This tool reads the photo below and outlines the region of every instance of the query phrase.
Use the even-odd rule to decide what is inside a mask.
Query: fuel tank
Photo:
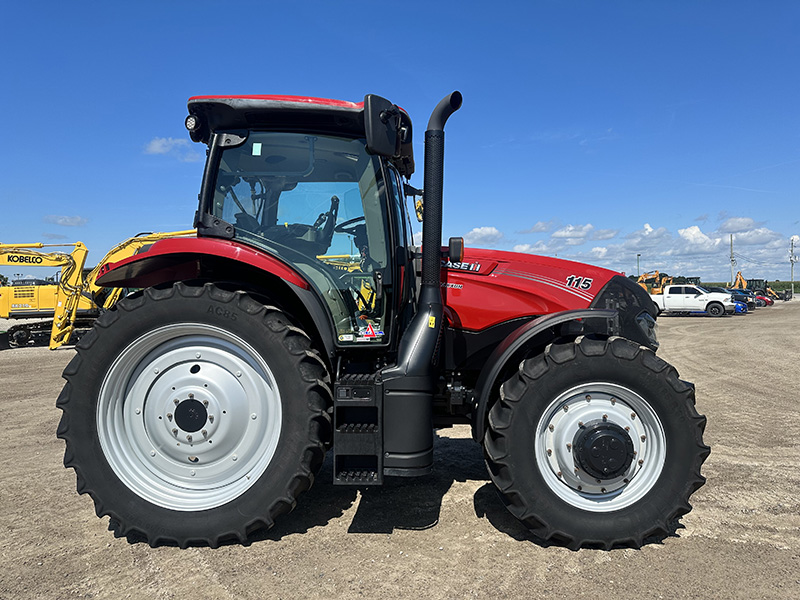
[[[445,315],[451,327],[471,331],[480,331],[497,324],[521,317],[545,315],[566,310],[587,308],[598,293],[618,272],[586,264],[550,257],[501,251],[467,248],[462,262],[442,261],[442,291],[445,304]]]

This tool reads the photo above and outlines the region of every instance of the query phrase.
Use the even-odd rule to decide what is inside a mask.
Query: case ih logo
[[[472,271],[475,272],[480,271],[481,266],[480,263],[474,263],[452,262],[449,260],[442,260],[442,267],[447,269],[456,270]]]
[[[27,256],[7,255],[7,263],[19,263],[36,264],[40,264],[44,261],[42,257],[34,256]]]

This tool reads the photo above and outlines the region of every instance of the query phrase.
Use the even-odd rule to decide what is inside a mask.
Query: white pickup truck
[[[651,294],[651,298],[661,311],[669,313],[683,313],[702,312],[712,316],[722,316],[727,313],[733,313],[735,309],[735,304],[731,295],[726,293],[710,292],[700,286],[683,284],[684,285],[667,285],[662,294]]]

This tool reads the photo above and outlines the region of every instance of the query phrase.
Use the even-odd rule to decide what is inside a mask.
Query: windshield
[[[367,153],[364,140],[284,132],[251,132],[244,144],[224,150],[219,165],[214,192],[213,214],[234,225],[236,238],[275,253],[304,273],[318,289],[331,310],[340,343],[385,342],[382,324],[386,314],[377,284],[388,284],[386,196],[380,160]]]

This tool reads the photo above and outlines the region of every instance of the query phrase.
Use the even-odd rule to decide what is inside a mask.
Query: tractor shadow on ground
[[[382,487],[360,488],[360,500],[355,488],[334,486],[332,482],[332,452],[327,455],[320,477],[310,492],[303,496],[296,511],[279,521],[274,529],[251,536],[251,542],[260,539],[278,539],[294,533],[301,533],[339,517],[358,500],[358,505],[348,528],[348,533],[390,534],[397,530],[423,530],[437,526],[441,517],[443,499],[455,482],[485,482],[472,495],[475,519],[485,519],[498,531],[519,542],[531,543],[543,548],[564,545],[558,542],[545,540],[535,535],[507,511],[487,472],[481,447],[469,438],[436,437],[434,448],[434,470],[430,475],[416,478],[387,477]],[[662,544],[665,538],[679,537],[678,531],[684,527],[677,519],[670,523],[668,535],[644,539],[645,545]]]
[[[246,545],[268,540],[279,541],[288,536],[305,533],[339,518],[358,501],[358,506],[348,528],[348,533],[390,534],[397,530],[424,530],[436,526],[440,520],[443,499],[455,482],[486,482],[473,493],[473,506],[476,519],[485,519],[497,530],[517,541],[531,543],[544,548],[563,545],[537,537],[507,511],[486,470],[481,447],[470,438],[446,438],[437,436],[434,447],[434,469],[431,474],[416,478],[386,477],[383,486],[368,488],[333,486],[333,452],[328,453],[318,477],[311,489],[300,497],[297,508],[287,515],[280,516],[272,529],[255,531],[248,537]],[[670,524],[668,536],[644,539],[646,545],[663,543],[664,537],[679,537],[677,531],[684,527],[676,520]],[[147,542],[133,534],[128,534],[128,543]],[[224,540],[221,545],[239,545],[237,540]]]
[[[273,529],[252,534],[248,541],[278,540],[286,536],[307,531],[339,517],[358,500],[358,505],[348,528],[348,533],[390,534],[396,530],[423,530],[436,526],[440,519],[443,499],[455,482],[478,481],[486,482],[475,494],[473,499],[476,518],[485,518],[496,528],[516,539],[546,544],[530,533],[507,512],[489,479],[483,459],[481,447],[469,438],[436,437],[434,448],[434,470],[430,475],[414,478],[387,477],[382,487],[352,488],[332,485],[332,453],[328,454],[319,477],[310,491],[302,496],[295,511],[279,520]]]

